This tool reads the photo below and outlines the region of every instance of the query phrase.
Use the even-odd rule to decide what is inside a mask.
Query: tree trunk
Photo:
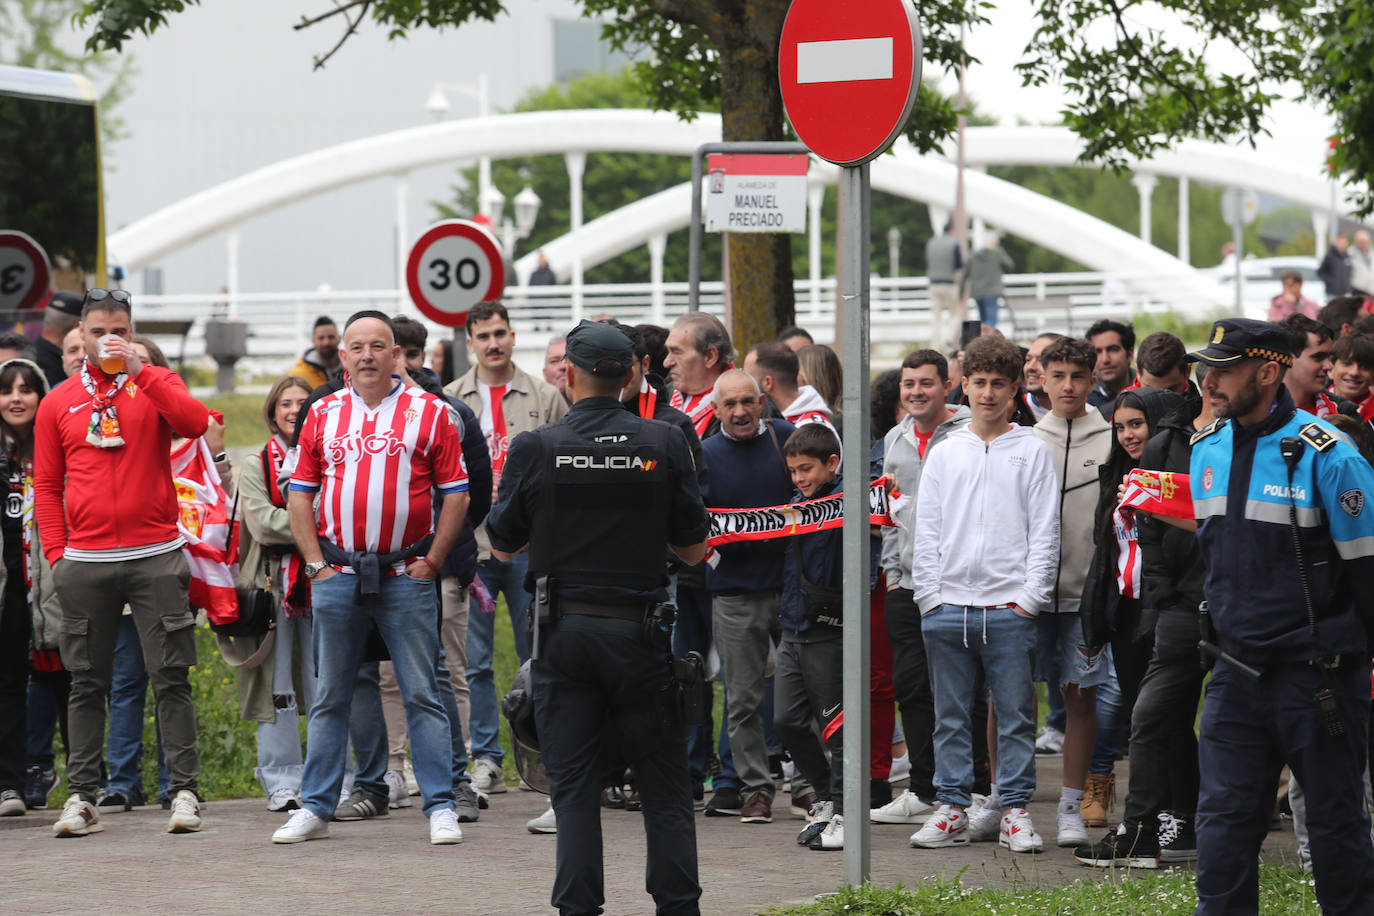
[[[733,233],[729,242],[729,279],[733,306],[731,336],[740,357],[753,345],[774,339],[779,329],[795,323],[795,298],[790,234]],[[783,110],[777,75],[776,30],[772,31],[774,43],[765,49],[762,42],[723,45],[721,51],[723,141],[783,140]]]

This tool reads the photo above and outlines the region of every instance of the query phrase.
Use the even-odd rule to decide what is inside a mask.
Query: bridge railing
[[[136,297],[135,318],[147,321],[192,321],[184,346],[187,359],[204,355],[204,322],[215,317],[249,323],[247,369],[272,373],[287,368],[308,346],[315,316],[326,314],[341,322],[354,311],[369,309],[411,316],[430,327],[431,341],[453,333],[422,316],[403,290],[326,291],[144,296]],[[1172,310],[1201,318],[1210,315],[1211,303],[1192,302],[1183,291],[1171,299],[1145,297],[1133,291],[1132,275],[1087,273],[1014,274],[1004,277],[1005,297],[998,324],[1008,336],[1024,340],[1046,330],[1080,334],[1093,322],[1103,317],[1123,318]],[[637,283],[509,288],[503,298],[517,333],[517,359],[529,368],[540,364],[548,339],[569,329],[578,319],[609,315],[622,322],[667,325],[687,310],[687,283]],[[923,277],[871,278],[870,317],[875,349],[928,341],[931,321],[928,281]],[[834,340],[836,280],[827,278],[814,285],[806,278],[796,281],[796,318],[822,343]],[[703,283],[699,300],[702,309],[720,316],[724,310],[721,282]],[[1159,277],[1151,278],[1155,290],[1160,288]],[[971,301],[968,309],[975,318],[977,313]]]

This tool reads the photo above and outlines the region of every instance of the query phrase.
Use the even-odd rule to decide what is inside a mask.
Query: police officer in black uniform
[[[1204,632],[1201,646],[1216,662],[1207,690],[1198,745],[1201,781],[1197,822],[1198,915],[1258,912],[1257,856],[1268,826],[1279,771],[1286,762],[1308,796],[1309,835],[1317,901],[1325,914],[1374,914],[1374,857],[1362,775],[1366,766],[1370,687],[1370,634],[1374,615],[1374,506],[1374,470],[1335,428],[1296,408],[1281,378],[1294,359],[1288,336],[1276,324],[1248,319],[1226,319],[1215,323],[1207,347],[1189,356],[1210,365],[1202,387],[1217,420],[1193,436],[1189,481],[1205,564],[1203,628],[1210,618],[1216,632]]]
[[[671,611],[666,605],[665,547],[670,547],[689,565],[702,560],[709,524],[686,440],[678,428],[626,412],[617,399],[634,359],[629,339],[608,324],[583,321],[567,337],[568,389],[574,404],[565,419],[515,437],[507,456],[496,504],[485,522],[494,553],[500,558],[530,546],[532,676],[537,728],[558,825],[556,878],[550,902],[563,914],[599,914],[604,900],[600,814],[602,778],[624,760],[633,768],[643,804],[648,856],[647,886],[659,914],[698,914],[700,893],[686,737],[668,645]]]

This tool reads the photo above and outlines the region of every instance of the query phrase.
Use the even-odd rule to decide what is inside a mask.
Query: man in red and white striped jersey
[[[442,563],[456,541],[468,504],[467,479],[457,433],[445,403],[393,374],[402,357],[387,316],[367,310],[353,315],[345,326],[341,358],[349,379],[344,388],[314,403],[299,438],[299,461],[291,479],[288,506],[292,531],[311,578],[318,686],[309,721],[309,740],[302,785],[303,808],[272,836],[275,843],[293,843],[326,836],[343,779],[353,687],[373,620],[388,646],[404,702],[416,773],[433,845],[461,842],[452,789],[450,725],[437,694],[438,614],[436,580]],[[437,524],[433,521],[432,494],[437,489],[443,498]]]

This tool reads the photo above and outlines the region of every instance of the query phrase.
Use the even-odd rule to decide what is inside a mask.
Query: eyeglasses
[[[131,300],[130,296],[126,291],[118,289],[114,290],[109,290],[102,288],[91,288],[86,292],[85,299],[86,303],[100,302],[107,298],[119,303],[126,305],[130,304]]]

